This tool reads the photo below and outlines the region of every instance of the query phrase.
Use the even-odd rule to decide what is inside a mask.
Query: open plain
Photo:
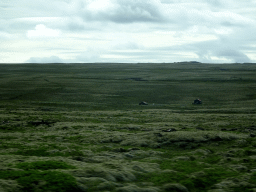
[[[256,64],[200,64],[196,63],[130,64],[99,64],[0,64],[0,192],[81,192],[90,191],[137,192],[159,192],[163,191],[192,192],[211,192],[256,191]],[[202,104],[196,105],[192,104],[195,99],[202,99]],[[149,105],[139,105],[143,101]]]

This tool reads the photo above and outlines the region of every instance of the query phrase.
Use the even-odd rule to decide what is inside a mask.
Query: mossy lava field
[[[205,64],[185,63],[141,64],[42,64],[0,64],[0,192],[89,192],[93,191],[106,192],[162,192],[166,191],[187,192],[247,192],[256,191],[256,64]],[[193,104],[195,99],[200,99],[203,104]]]

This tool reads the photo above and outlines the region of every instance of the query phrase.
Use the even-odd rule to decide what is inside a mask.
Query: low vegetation
[[[213,65],[203,64],[180,63],[175,64],[46,64],[0,65],[0,191],[7,192],[85,192],[89,191],[138,192],[187,191],[191,192],[244,191],[256,191],[256,111],[255,107],[256,97],[256,66],[252,64]],[[192,105],[193,101],[198,98],[202,100],[202,105]],[[139,105],[141,101],[146,101],[148,105]]]

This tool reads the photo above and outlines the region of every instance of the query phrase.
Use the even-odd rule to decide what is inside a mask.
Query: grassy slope
[[[0,65],[0,168],[0,190],[7,191],[37,191],[167,191],[187,191],[208,191],[223,188],[227,191],[251,190],[256,187],[256,153],[255,148],[256,142],[254,137],[256,133],[255,117],[256,81],[256,65],[211,65],[182,63],[184,64],[89,64]],[[199,98],[203,101],[203,105],[196,106],[191,104],[195,98]],[[139,101],[147,101],[149,106],[138,106]],[[63,180],[69,180],[64,187]],[[52,187],[54,181],[56,185]]]

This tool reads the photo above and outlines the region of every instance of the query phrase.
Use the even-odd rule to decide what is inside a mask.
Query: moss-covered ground
[[[0,65],[0,192],[79,192],[90,191],[141,192],[182,191],[200,192],[207,191],[211,192],[224,191],[230,192],[237,191],[256,191],[256,64],[233,64],[219,65],[181,63],[177,64],[44,64]],[[193,105],[192,102],[199,97],[203,101],[203,105]],[[138,105],[142,101],[146,101],[148,105]]]

